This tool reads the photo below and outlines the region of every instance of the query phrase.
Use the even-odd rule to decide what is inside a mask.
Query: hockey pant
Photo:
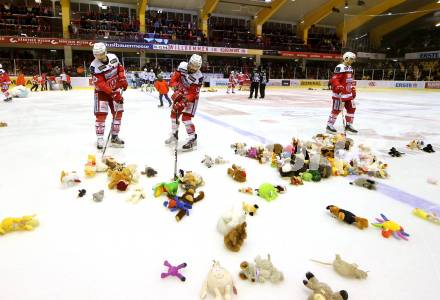
[[[356,110],[354,99],[352,100],[346,101],[342,101],[338,99],[339,100],[333,100],[333,105],[331,113],[328,120],[328,124],[330,125],[334,125],[338,116],[341,111],[345,108],[347,112],[345,116],[347,126],[353,123],[354,119],[354,114]]]
[[[257,82],[252,82],[250,88],[250,94],[249,98],[253,98],[252,97],[255,90],[255,100],[258,96],[259,83]]]
[[[260,84],[260,88],[259,86],[260,92],[260,98],[264,98],[265,96],[265,92],[266,84]]]
[[[232,89],[232,93],[233,92],[236,85],[237,84],[233,83],[229,82],[228,84],[227,91],[229,92],[230,89]]]
[[[10,85],[5,84],[3,86],[2,84],[1,90],[3,94],[6,99],[10,98],[11,96],[8,90],[9,86]]]
[[[34,83],[31,88],[31,89],[29,90],[34,91],[35,88],[35,92],[38,91],[38,83]]]
[[[96,118],[95,123],[96,134],[98,138],[103,137],[105,129],[105,123],[110,107],[110,110],[114,119],[113,124],[111,131],[112,135],[118,135],[120,130],[122,116],[124,111],[123,104],[113,101],[112,97],[102,92],[95,92],[95,96],[94,103],[95,101],[94,109],[94,113]]]
[[[171,115],[172,133],[175,134],[178,129],[179,123],[180,125],[179,119],[181,118],[182,122],[184,123],[187,134],[190,139],[195,139],[195,127],[192,121],[192,119],[194,116],[197,109],[198,100],[194,101],[196,102],[187,102],[186,106],[182,108],[181,108],[176,112],[172,109]]]

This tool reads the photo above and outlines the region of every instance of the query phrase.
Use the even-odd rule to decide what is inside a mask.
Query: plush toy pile
[[[292,185],[302,185],[304,181],[309,182],[318,182],[331,176],[366,175],[378,178],[388,178],[387,164],[383,162],[372,152],[370,148],[360,144],[355,150],[353,139],[348,138],[343,134],[338,134],[333,136],[324,134],[317,134],[309,141],[302,141],[294,137],[290,144],[284,146],[280,144],[273,144],[265,147],[259,146],[253,146],[249,147],[244,143],[233,143],[231,147],[237,155],[245,156],[249,158],[258,160],[262,165],[269,162],[272,167],[277,168],[281,177],[289,177]],[[227,171],[231,175],[237,173],[237,167],[234,167]]]

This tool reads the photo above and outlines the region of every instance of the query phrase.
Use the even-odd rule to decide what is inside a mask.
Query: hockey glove
[[[120,79],[118,83],[118,87],[124,89],[122,90],[126,91],[128,87],[128,83],[126,79],[124,78],[122,79]]]
[[[354,100],[356,97],[356,88],[354,87],[352,87],[352,94]]]
[[[123,98],[119,90],[118,90],[114,92],[113,92],[112,96],[113,102],[114,100],[117,104],[118,103],[122,104],[124,99]]]

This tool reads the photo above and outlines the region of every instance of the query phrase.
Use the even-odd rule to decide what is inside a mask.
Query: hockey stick
[[[344,131],[345,136],[346,134],[346,122],[344,112],[345,107],[345,103],[342,100],[342,95],[343,94],[339,93],[340,106],[342,106],[341,113],[343,125]],[[343,107],[342,104],[342,103],[344,103]]]
[[[178,152],[178,140],[179,122],[179,115],[177,110],[175,113],[176,114],[176,118],[175,119],[177,128],[174,134],[175,140],[176,138],[175,145],[174,154],[175,158],[174,167],[174,180],[176,180],[178,179],[177,172]]]
[[[105,145],[103,149],[103,152],[101,158],[103,158],[105,154],[106,150],[108,146],[108,143],[111,137],[111,134],[113,129],[114,123],[116,116],[119,111],[119,105],[118,105],[114,114],[113,115],[111,126]],[[120,90],[121,96],[123,91],[121,88]]]

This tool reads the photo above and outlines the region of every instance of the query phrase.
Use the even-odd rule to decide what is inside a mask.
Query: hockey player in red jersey
[[[3,69],[1,63],[0,65],[0,79],[1,91],[4,97],[4,101],[11,101],[12,99],[12,98],[8,90],[11,83],[11,81],[7,72]]]
[[[328,120],[326,131],[329,133],[336,133],[337,131],[334,126],[339,113],[345,108],[347,112],[345,116],[346,123],[345,128],[346,132],[354,134],[359,133],[353,126],[354,115],[356,108],[354,100],[356,97],[356,91],[353,80],[353,71],[351,64],[356,60],[356,56],[353,52],[348,52],[343,55],[343,63],[336,66],[333,77],[331,78],[331,82],[333,94],[332,98],[333,102],[332,110]]]
[[[93,47],[93,53],[95,58],[91,64],[90,69],[95,88],[94,95],[94,113],[96,118],[95,125],[97,140],[97,149],[103,149],[104,145],[105,122],[110,107],[113,119],[111,131],[111,145],[114,147],[124,147],[124,141],[119,138],[119,134],[123,112],[123,98],[121,94],[121,89],[126,91],[128,84],[125,75],[125,71],[117,56],[111,53],[107,53],[105,44],[101,43],[95,43]]]
[[[199,98],[200,89],[203,82],[203,76],[200,70],[202,63],[202,57],[196,54],[193,54],[188,62],[181,62],[178,68],[174,73],[170,81],[170,86],[175,88],[172,96],[173,104],[171,115],[172,131],[169,138],[165,142],[166,145],[170,145],[177,142],[177,134],[180,116],[185,126],[188,137],[188,141],[183,145],[182,150],[187,151],[193,150],[197,144],[197,135],[195,132],[195,127],[192,121],[196,111]]]
[[[228,81],[228,85],[227,92],[228,94],[230,89],[232,90],[232,93],[235,93],[234,89],[237,83],[237,79],[234,71],[231,71]]]

